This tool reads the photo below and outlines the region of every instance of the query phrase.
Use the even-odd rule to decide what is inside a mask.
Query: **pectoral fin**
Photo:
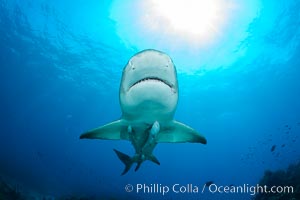
[[[199,143],[206,144],[207,142],[206,138],[198,133],[197,131],[190,127],[184,124],[174,120],[172,122],[162,129],[160,131],[157,137],[157,142],[160,143],[186,143],[184,142]]]
[[[121,120],[117,120],[117,121],[112,122],[105,125],[91,130],[85,133],[80,136],[80,139],[86,139],[84,138],[91,139],[98,139],[117,140],[125,139],[127,140],[129,139],[129,135],[127,129],[128,128],[125,123]]]

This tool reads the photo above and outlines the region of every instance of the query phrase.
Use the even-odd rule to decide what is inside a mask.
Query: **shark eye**
[[[131,61],[129,61],[129,65],[131,68],[131,70],[135,70],[135,66],[133,65]]]
[[[135,70],[135,66],[133,65],[131,65],[131,69],[134,70]]]

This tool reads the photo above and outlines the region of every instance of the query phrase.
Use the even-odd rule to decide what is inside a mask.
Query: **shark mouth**
[[[162,83],[168,86],[172,89],[173,88],[172,84],[171,84],[164,80],[160,78],[156,77],[147,77],[142,79],[141,79],[136,82],[132,84],[130,88],[134,87],[134,86],[143,82],[150,81],[157,81]]]

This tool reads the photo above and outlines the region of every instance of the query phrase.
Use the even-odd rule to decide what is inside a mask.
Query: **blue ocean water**
[[[38,197],[81,196],[93,196],[107,199],[251,199],[250,193],[236,194],[213,193],[208,191],[201,193],[202,187],[206,182],[210,181],[219,186],[248,184],[249,186],[257,184],[266,170],[284,169],[292,163],[299,162],[300,156],[300,16],[300,2],[296,0],[280,0],[230,1],[229,11],[220,17],[228,21],[216,27],[217,31],[209,33],[210,37],[194,42],[185,34],[168,33],[170,27],[162,26],[146,29],[154,24],[139,21],[144,14],[151,18],[150,7],[139,7],[139,1],[104,0],[76,1],[11,0],[11,1],[0,0],[0,72],[1,76],[0,133],[0,177],[15,185],[19,190]],[[131,56],[140,51],[148,48],[162,50],[171,56],[177,68],[179,87],[179,100],[175,119],[191,126],[206,136],[208,144],[157,144],[154,153],[162,165],[158,166],[146,161],[136,173],[132,168],[125,176],[120,176],[124,166],[112,150],[117,149],[129,155],[134,155],[134,150],[129,141],[80,140],[79,136],[86,131],[117,119],[121,116],[118,93],[122,70]],[[124,187],[131,183],[135,190],[138,183],[151,187],[155,185],[172,187],[175,183],[181,186],[193,185],[199,187],[199,192],[169,192],[163,196],[161,192],[126,192]]]

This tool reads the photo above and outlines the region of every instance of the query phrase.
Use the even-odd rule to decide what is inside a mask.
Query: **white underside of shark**
[[[146,160],[150,160],[157,164],[161,164],[152,153],[155,147],[159,143],[184,143],[186,142],[207,144],[207,142],[204,136],[200,135],[197,131],[190,127],[173,119],[174,114],[177,106],[178,96],[178,86],[176,70],[174,65],[170,57],[164,53],[156,50],[145,50],[138,53],[132,57],[124,68],[120,88],[120,104],[122,112],[122,116],[120,119],[95,129],[89,131],[81,135],[80,138],[118,140],[129,140],[135,148],[135,155],[131,157],[117,150],[113,149],[125,165],[122,175],[128,172],[134,162],[138,163],[135,170],[138,170],[142,162]]]

